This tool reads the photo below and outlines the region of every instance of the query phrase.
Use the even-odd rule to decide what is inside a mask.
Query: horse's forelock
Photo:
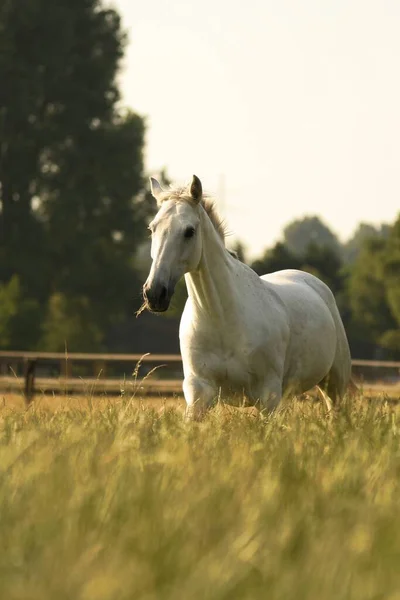
[[[226,227],[224,221],[217,211],[214,199],[210,195],[203,193],[201,201],[201,204],[209,217],[214,227],[223,241],[226,235]],[[195,207],[196,203],[191,196],[187,188],[188,187],[177,187],[164,191],[159,200],[161,204],[167,201],[186,202]]]

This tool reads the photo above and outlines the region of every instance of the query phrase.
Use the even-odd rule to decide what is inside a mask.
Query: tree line
[[[143,156],[145,128],[143,117],[124,107],[121,101],[117,78],[127,41],[118,12],[97,0],[31,0],[21,9],[15,1],[0,4],[0,207],[0,348],[55,350],[85,351],[114,350],[109,341],[109,331],[133,318],[141,303],[141,285],[143,278],[137,255],[145,242],[147,221],[155,206],[147,190]],[[283,268],[302,268],[320,276],[336,294],[353,350],[358,357],[400,355],[400,219],[390,226],[374,227],[363,224],[345,246],[316,216],[291,223],[285,228],[282,240],[251,265],[259,274]],[[185,290],[181,284],[169,316],[178,315],[185,297]]]
[[[122,106],[116,79],[126,43],[118,12],[104,7],[98,0],[32,0],[21,7],[16,2],[2,2],[0,10],[0,234],[0,347],[5,348],[31,348],[56,349],[66,339],[72,348],[95,350],[103,346],[107,328],[134,310],[134,297],[140,305],[138,276],[132,266],[132,257],[146,230],[146,213],[151,205],[144,201],[143,147],[145,126],[143,118]]]

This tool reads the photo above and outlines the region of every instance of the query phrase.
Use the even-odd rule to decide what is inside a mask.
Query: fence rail
[[[400,361],[390,361],[372,360],[356,359],[352,359],[352,366],[362,366],[376,368],[400,368]]]
[[[131,365],[131,373],[139,363],[155,366],[168,365],[182,366],[181,354],[129,354],[48,352],[28,351],[0,351],[0,387],[8,389],[22,391],[28,404],[33,400],[36,389],[43,391],[77,391],[91,388],[95,391],[112,391],[117,392],[120,388],[120,382],[116,379],[104,379],[107,364],[127,363]],[[142,382],[140,388],[146,393],[152,393],[163,390],[167,393],[179,391],[176,375],[172,378],[159,382],[154,380]],[[72,377],[72,368],[75,363],[92,365],[92,378]],[[45,366],[58,365],[58,377],[45,377],[37,378],[37,368]],[[17,377],[20,373],[24,379],[24,385]],[[100,372],[103,377],[99,380]]]
[[[18,351],[0,351],[0,361],[8,359],[13,359],[22,361],[27,360],[35,360],[74,361],[121,361],[137,362],[141,360],[144,362],[181,362],[181,354],[124,354],[90,353],[70,353],[52,352]]]
[[[0,388],[22,390],[27,403],[31,402],[37,389],[44,391],[76,391],[90,388],[92,392],[105,391],[119,391],[121,382],[116,378],[105,378],[107,364],[130,363],[134,370],[138,362],[158,367],[162,365],[173,367],[174,373],[167,379],[158,380],[150,379],[140,382],[140,390],[145,393],[175,393],[181,390],[181,376],[176,374],[176,369],[182,365],[181,354],[143,354],[73,353],[58,353],[27,351],[0,351]],[[395,379],[400,379],[400,361],[389,361],[354,359],[352,363],[353,367],[363,369],[399,369]],[[77,364],[92,364],[92,378],[72,377],[72,365]],[[47,376],[36,378],[38,365],[42,368],[45,366],[58,365],[58,377],[51,377]],[[19,373],[25,378],[23,386],[18,378]],[[99,380],[99,372],[104,376]]]

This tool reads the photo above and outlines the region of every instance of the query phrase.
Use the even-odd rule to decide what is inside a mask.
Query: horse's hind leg
[[[340,402],[343,398],[345,394],[347,388],[348,382],[346,374],[343,369],[338,368],[334,363],[331,369],[327,376],[322,380],[318,386],[321,390],[332,402],[334,406],[338,406]],[[326,402],[325,398],[324,400],[325,404]]]
[[[349,383],[351,374],[351,357],[348,342],[342,321],[336,307],[333,315],[336,325],[337,345],[334,360],[328,375],[324,378],[325,390],[327,394],[332,401],[334,405],[338,406],[340,402],[345,396]]]

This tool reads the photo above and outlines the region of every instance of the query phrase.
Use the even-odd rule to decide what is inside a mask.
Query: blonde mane
[[[210,195],[203,193],[202,198],[200,202],[207,214],[216,231],[222,240],[225,241],[226,233],[226,226],[222,217],[218,214],[215,201]],[[183,186],[181,187],[174,187],[162,193],[159,198],[159,202],[162,203],[168,200],[172,200],[178,202],[186,202],[194,206],[194,201],[189,192],[187,187]]]

